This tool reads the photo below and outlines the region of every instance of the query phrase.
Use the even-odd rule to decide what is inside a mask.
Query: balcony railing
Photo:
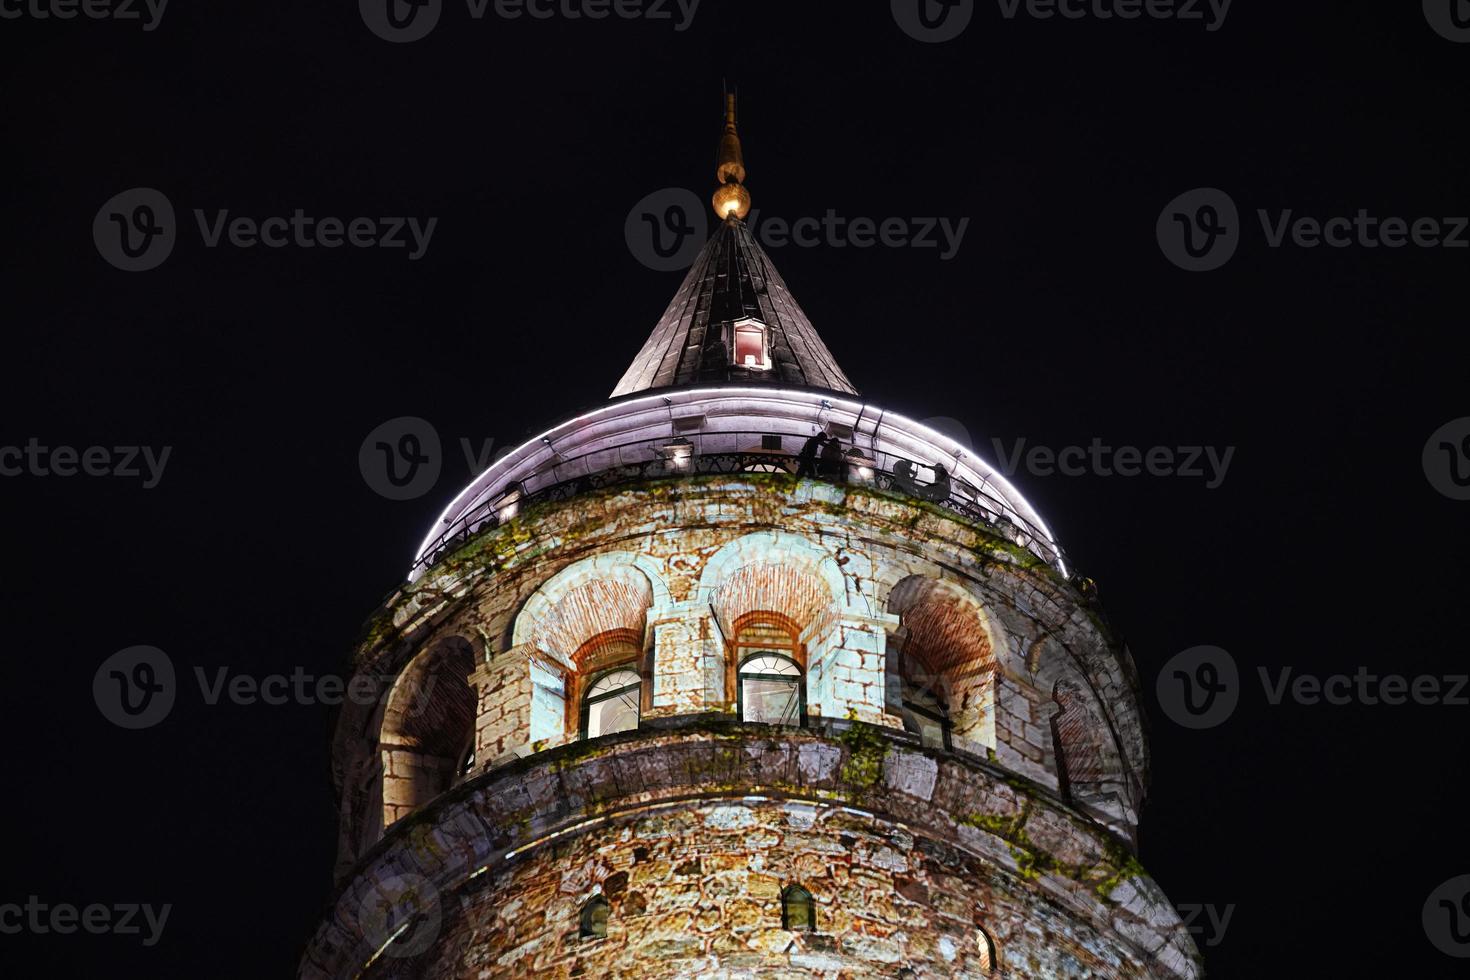
[[[565,458],[499,490],[462,514],[425,548],[411,571],[412,578],[451,553],[475,535],[510,520],[526,506],[568,500],[585,493],[652,480],[697,475],[757,473],[786,473],[834,483],[866,486],[928,502],[988,528],[992,533],[1018,544],[1064,572],[1068,568],[1060,548],[1041,528],[1032,525],[992,489],[962,480],[919,480],[918,471],[931,465],[859,447],[850,447],[840,460],[819,457],[805,465],[798,455],[782,449],[749,448],[734,450],[724,447],[743,442],[759,446],[764,432],[720,432],[714,438],[695,435],[695,440],[664,437],[597,449],[573,458]],[[721,444],[706,452],[700,442]]]

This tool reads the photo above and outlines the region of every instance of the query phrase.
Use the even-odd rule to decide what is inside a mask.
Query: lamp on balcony
[[[877,462],[855,446],[846,451],[845,456],[848,467],[849,474],[856,477],[861,482],[872,482]]]
[[[684,468],[688,466],[694,454],[694,445],[687,439],[681,436],[665,444],[659,445],[656,450],[660,457],[670,465],[677,468]]]
[[[493,505],[495,509],[498,522],[502,523],[513,519],[517,514],[520,501],[523,495],[523,487],[519,481],[507,484]]]

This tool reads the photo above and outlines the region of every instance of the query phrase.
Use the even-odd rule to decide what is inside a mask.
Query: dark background
[[[1015,477],[1100,593],[1137,659],[1152,724],[1153,786],[1142,827],[1142,860],[1174,902],[1237,906],[1223,942],[1204,951],[1211,976],[1451,977],[1464,969],[1429,946],[1419,913],[1432,888],[1470,869],[1462,803],[1466,708],[1268,705],[1256,666],[1319,672],[1465,673],[1463,558],[1470,508],[1433,490],[1419,462],[1428,434],[1466,411],[1462,250],[1267,248],[1254,211],[1447,217],[1469,211],[1464,131],[1470,51],[1431,32],[1417,4],[1237,2],[1217,33],[1197,22],[1006,20],[986,1],[957,41],[921,45],[898,29],[886,3],[703,3],[686,33],[663,21],[474,21],[452,0],[432,36],[405,46],[379,40],[349,3],[220,6],[174,0],[156,31],[110,21],[3,20],[4,364],[0,444],[173,446],[163,480],[4,478],[5,848],[0,901],[173,904],[161,943],[145,950],[136,936],[0,936],[0,972],[34,976],[288,977],[331,898],[336,822],[329,770],[330,709],[203,704],[192,671],[340,673],[362,621],[403,575],[426,528],[468,477],[458,439],[513,445],[610,391],[677,287],[680,273],[652,273],[629,254],[623,221],[638,198],[665,186],[711,192],[722,77],[739,82],[750,191],[764,214],[972,218],[957,258],[922,249],[779,248],[772,257],[847,372],[871,402],[912,416],[955,416],[991,459],[990,438],[1031,443],[1238,447],[1221,489],[1190,479]],[[204,248],[191,209],[263,218],[300,208],[315,216],[439,216],[427,256],[409,263],[403,250]],[[1165,261],[1153,233],[1165,202],[1199,185],[1230,192],[1247,223],[1241,250],[1221,271],[1190,275]],[[1191,733],[1158,710],[1152,682],[1169,656],[1200,643],[1229,649],[1246,681],[1239,711],[1221,728]],[[89,691],[99,663],[134,643],[163,648],[184,685],[170,718],[148,731],[124,732],[102,719]],[[90,226],[104,200],[135,185],[161,189],[180,214],[180,243],[160,269],[129,275],[100,259]],[[445,442],[444,476],[418,501],[385,501],[358,474],[358,445],[375,425],[401,414],[430,419]]]

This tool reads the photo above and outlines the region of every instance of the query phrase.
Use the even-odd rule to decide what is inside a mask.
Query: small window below
[[[608,903],[602,896],[598,895],[590,899],[582,908],[579,921],[579,934],[581,938],[606,938],[610,908]]]
[[[982,928],[977,930],[977,943],[979,947],[979,962],[981,969],[988,973],[994,971],[996,966],[996,955],[994,942],[986,931]]]
[[[816,930],[815,911],[813,899],[810,893],[800,885],[793,884],[786,887],[781,893],[782,907],[782,928],[791,931],[799,931],[812,932]]]
[[[624,668],[613,670],[601,676],[588,688],[583,705],[583,734],[588,738],[636,729],[639,723],[641,679],[634,670]]]
[[[473,774],[476,764],[476,755],[475,746],[472,740],[462,757],[459,768],[458,773],[461,778],[467,777]]]

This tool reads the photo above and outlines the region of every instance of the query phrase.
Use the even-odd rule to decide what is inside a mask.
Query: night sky
[[[1297,4],[1236,0],[1223,21],[1166,19],[1039,18],[982,1],[958,38],[926,44],[905,33],[887,3],[703,3],[685,30],[673,3],[667,20],[472,17],[463,0],[448,0],[433,32],[409,44],[381,40],[350,3],[219,6],[173,0],[153,31],[137,20],[37,19],[32,0],[0,0],[3,62],[5,348],[0,447],[127,447],[171,450],[160,478],[19,473],[3,477],[7,839],[0,902],[173,906],[162,935],[0,935],[0,972],[14,976],[288,977],[331,900],[337,820],[329,766],[330,706],[206,703],[194,675],[342,674],[363,621],[406,572],[420,538],[470,475],[459,440],[508,448],[607,396],[676,290],[682,273],[650,270],[624,239],[630,208],[665,187],[712,192],[722,78],[738,85],[749,188],[763,216],[969,220],[957,251],[832,242],[769,253],[845,371],[871,403],[914,417],[958,419],[984,458],[1016,446],[1234,447],[1226,477],[1014,475],[1099,595],[1138,664],[1154,755],[1140,858],[1175,903],[1233,910],[1224,936],[1199,935],[1211,976],[1460,977],[1464,965],[1433,947],[1420,915],[1433,890],[1470,870],[1462,797],[1470,707],[1270,702],[1257,673],[1463,675],[1470,504],[1438,490],[1421,457],[1434,432],[1469,413],[1463,333],[1468,229],[1457,247],[1269,244],[1280,217],[1437,219],[1446,236],[1470,209],[1465,160],[1470,47],[1435,33],[1418,3]],[[230,217],[437,218],[428,248],[207,246],[193,212]],[[358,468],[359,445],[373,428],[400,415],[428,419],[443,441],[443,474],[424,496],[393,502],[373,491]],[[179,674],[178,700],[165,721],[136,732],[109,723],[91,693],[102,661],[134,644],[165,650]],[[1228,650],[1239,669],[1239,707],[1222,725],[1194,731],[1173,722],[1155,696],[1155,678],[1174,655],[1203,644]],[[174,249],[156,269],[127,273],[105,261],[92,228],[106,201],[139,186],[160,190],[176,212]],[[1238,207],[1236,254],[1213,272],[1177,268],[1155,234],[1166,204],[1195,188],[1219,188]]]

